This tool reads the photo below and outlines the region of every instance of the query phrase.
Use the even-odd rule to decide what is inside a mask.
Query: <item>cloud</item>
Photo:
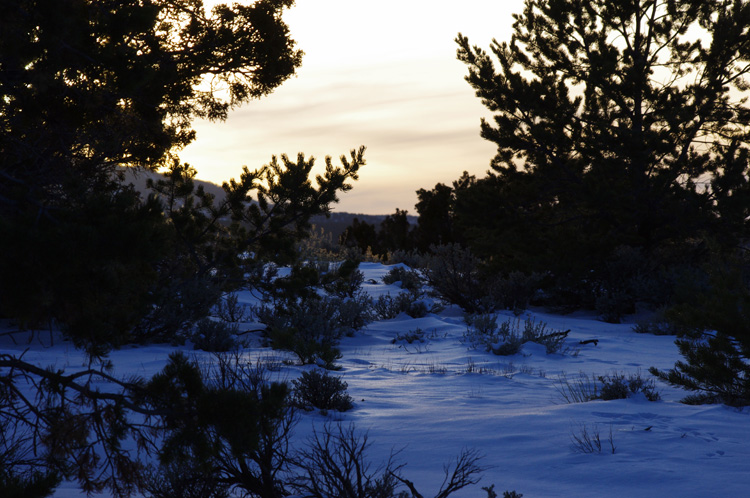
[[[455,59],[454,35],[458,31],[487,34],[489,25],[500,26],[496,15],[490,24],[487,2],[470,1],[458,11],[435,6],[434,2],[362,2],[358,0],[323,0],[319,2],[300,2],[289,14],[291,31],[307,55],[297,75],[268,96],[232,112],[225,123],[196,122],[197,140],[180,155],[198,169],[200,177],[217,183],[239,174],[242,164],[252,168],[267,164],[273,155],[303,153],[317,157],[321,166],[325,155],[336,157],[365,144],[367,164],[353,190],[343,196],[337,210],[376,214],[390,213],[397,207],[413,210],[416,190],[456,179],[465,170],[480,176],[486,171],[496,148],[479,137],[479,118],[489,115],[463,78],[467,69]],[[493,5],[510,22],[510,11]],[[480,44],[486,43],[481,34],[476,41]]]

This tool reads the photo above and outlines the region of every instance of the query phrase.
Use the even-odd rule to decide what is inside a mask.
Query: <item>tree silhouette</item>
[[[509,42],[492,41],[491,55],[458,34],[458,58],[469,66],[467,80],[494,116],[492,121],[481,120],[481,137],[498,144],[490,175],[471,189],[473,196],[457,200],[456,217],[477,253],[509,268],[544,272],[556,282],[558,297],[566,292],[575,305],[596,303],[603,315],[615,320],[645,297],[636,288],[649,278],[654,287],[666,287],[673,320],[693,335],[677,341],[685,360],[666,372],[651,370],[664,380],[698,392],[689,402],[719,401],[741,405],[748,404],[748,342],[746,248],[750,210],[749,156],[750,112],[746,99],[750,90],[750,4],[737,0],[631,0],[526,0],[523,12],[514,16],[513,34]],[[695,283],[688,295],[674,283],[657,281],[664,266],[674,273],[691,272]]]
[[[729,200],[747,199],[747,147],[749,110],[746,105],[750,9],[745,2],[641,0],[623,3],[612,0],[529,0],[515,19],[511,41],[492,43],[491,54],[470,44],[467,38],[458,34],[458,58],[469,66],[467,80],[494,116],[481,122],[481,136],[499,146],[492,162],[495,203],[487,208],[493,215],[492,226],[505,225],[510,236],[492,230],[498,253],[524,267],[582,278],[621,246],[640,248],[651,260],[666,248],[685,247],[704,232],[734,245],[747,234],[748,203]],[[476,230],[488,221],[476,211],[464,221]],[[539,252],[532,257],[523,253],[531,246]]]
[[[217,5],[208,14],[199,0],[21,0],[0,4],[0,251],[0,314],[17,321],[19,330],[57,327],[87,355],[89,368],[74,372],[42,367],[15,355],[0,355],[0,492],[47,495],[60,477],[77,480],[85,492],[109,490],[113,496],[125,496],[143,486],[142,451],[165,455],[169,448],[160,444],[178,440],[195,454],[206,451],[212,435],[248,454],[266,422],[273,423],[285,402],[284,386],[270,386],[263,396],[251,390],[209,384],[197,365],[178,355],[170,359],[163,372],[151,379],[117,379],[106,356],[113,349],[129,342],[170,338],[207,313],[222,291],[247,283],[244,277],[268,261],[288,262],[294,258],[294,243],[309,232],[311,215],[328,214],[339,193],[349,190],[364,162],[364,146],[336,166],[326,157],[324,172],[311,179],[314,158],[281,156],[224,184],[225,198],[217,199],[194,185],[195,169],[178,161],[177,152],[196,137],[191,125],[194,118],[224,119],[233,107],[268,94],[295,72],[302,59],[281,16],[292,0],[259,0],[248,5]],[[126,167],[153,170],[166,166],[167,176],[151,185],[153,193],[145,199],[123,181],[120,171]],[[103,380],[113,388],[103,393],[95,385]],[[242,426],[227,414],[243,412]]]

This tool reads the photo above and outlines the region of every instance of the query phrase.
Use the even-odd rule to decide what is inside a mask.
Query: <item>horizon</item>
[[[449,184],[465,171],[478,176],[484,176],[497,147],[480,137],[480,118],[491,116],[465,80],[466,66],[457,60],[455,38],[460,31],[471,43],[487,49],[493,37],[500,41],[509,39],[513,13],[521,11],[522,1],[500,2],[469,0],[457,8],[437,8],[425,0],[404,1],[386,0],[375,5],[359,0],[299,0],[283,17],[298,48],[305,52],[301,68],[272,94],[231,111],[226,122],[195,121],[196,140],[180,153],[180,158],[197,169],[199,179],[219,184],[239,175],[243,165],[253,170],[284,154],[294,159],[299,152],[317,158],[314,173],[321,171],[325,156],[332,156],[334,166],[339,164],[338,157],[362,145],[367,146],[366,163],[351,191],[340,195],[340,202],[331,206],[335,212],[388,215],[400,207],[413,215],[417,189],[431,189],[438,183]],[[210,1],[206,8],[221,2]]]

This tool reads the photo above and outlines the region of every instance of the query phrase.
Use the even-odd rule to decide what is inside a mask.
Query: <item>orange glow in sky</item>
[[[293,37],[305,55],[297,74],[269,96],[232,111],[224,123],[195,122],[198,138],[179,155],[197,169],[200,178],[218,183],[239,176],[243,164],[253,169],[269,162],[272,155],[295,157],[299,151],[316,157],[316,164],[323,167],[325,155],[337,157],[365,144],[367,162],[352,190],[342,196],[334,210],[371,214],[390,214],[398,207],[415,215],[416,189],[430,189],[438,182],[451,183],[465,170],[480,176],[486,172],[496,147],[479,136],[480,117],[490,116],[463,78],[467,70],[455,57],[457,47],[454,40],[458,32],[468,36],[471,43],[488,49],[491,39],[510,40],[512,14],[521,10],[523,1],[463,0],[459,2],[438,2],[426,0],[299,0],[284,16]]]

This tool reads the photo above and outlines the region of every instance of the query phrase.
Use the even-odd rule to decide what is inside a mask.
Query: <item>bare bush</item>
[[[595,424],[593,428],[589,429],[585,423],[581,423],[577,429],[571,430],[571,440],[574,451],[587,454],[594,453],[601,453],[606,445],[603,444],[599,429]],[[616,447],[614,443],[613,436],[612,426],[610,425],[607,441],[612,454],[616,453]]]
[[[438,491],[434,498],[446,498],[453,493],[471,485],[478,483],[481,479],[481,474],[489,468],[480,465],[479,462],[483,457],[477,450],[471,449],[464,449],[454,461],[449,463],[444,466],[444,478]],[[417,490],[413,482],[400,475],[393,474],[395,478],[406,486],[409,490],[413,498],[424,498],[422,494]]]
[[[386,462],[374,468],[367,458],[367,452],[371,444],[366,433],[358,435],[353,424],[345,427],[340,424],[327,423],[321,432],[315,431],[309,441],[308,447],[300,452],[294,461],[301,472],[293,481],[291,488],[309,498],[394,498],[397,481],[396,474],[400,468],[395,462],[393,453]]]
[[[561,398],[567,403],[580,403],[598,399],[599,395],[599,389],[595,379],[582,372],[579,373],[578,378],[572,380],[568,379],[566,373],[562,372],[558,378],[556,389]]]
[[[510,319],[498,325],[496,315],[487,313],[479,313],[477,314],[467,314],[464,319],[468,326],[467,330],[464,335],[464,340],[473,348],[480,348],[498,355],[507,356],[517,354],[525,342],[533,342],[544,345],[548,354],[561,352],[568,331],[555,331],[549,330],[544,322],[537,322],[532,316],[522,322],[518,319]]]
[[[648,401],[656,401],[661,398],[655,388],[655,383],[653,379],[644,379],[639,371],[633,374],[615,373],[597,376],[580,372],[576,379],[570,380],[564,372],[560,374],[556,388],[561,398],[567,403],[581,403],[599,399],[604,400],[625,399],[641,392]]]

